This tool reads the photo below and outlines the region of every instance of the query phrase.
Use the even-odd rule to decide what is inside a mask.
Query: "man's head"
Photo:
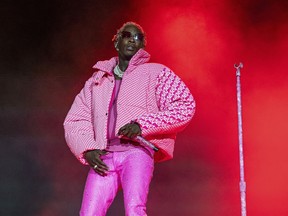
[[[136,23],[132,22],[126,22],[128,23],[124,23],[122,27],[118,30],[116,36],[115,34],[112,40],[116,49],[118,52],[119,56],[124,58],[125,59],[130,60],[135,53],[141,48],[144,48],[147,42],[146,41],[146,36],[144,31],[142,27]]]

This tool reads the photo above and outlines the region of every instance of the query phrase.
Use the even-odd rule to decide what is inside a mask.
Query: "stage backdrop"
[[[288,197],[288,156],[288,135],[287,131],[288,113],[288,75],[287,71],[288,43],[288,2],[284,0],[236,0],[212,1],[180,0],[106,1],[102,0],[38,1],[12,1],[0,2],[0,82],[1,94],[0,131],[1,145],[0,214],[7,216],[49,216],[78,215],[84,185],[88,167],[82,166],[73,156],[65,144],[62,123],[76,95],[93,72],[92,67],[96,61],[106,59],[116,55],[111,39],[117,30],[124,22],[132,20],[141,24],[147,33],[148,39],[147,50],[152,56],[151,61],[165,64],[177,73],[189,87],[197,102],[196,114],[190,125],[178,136],[174,160],[157,164],[149,196],[148,207],[148,215],[183,216],[240,216],[239,167],[237,120],[235,63],[243,62],[244,66],[241,73],[242,93],[245,170],[247,185],[247,214],[253,216],[281,216],[288,215],[287,201]],[[109,210],[108,216],[124,215],[122,194],[120,192]]]

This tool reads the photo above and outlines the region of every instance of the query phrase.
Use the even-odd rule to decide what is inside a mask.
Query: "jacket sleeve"
[[[193,97],[188,88],[180,78],[168,68],[164,68],[157,78],[156,85],[156,98],[158,105],[159,111],[155,113],[151,113],[142,115],[136,121],[140,124],[142,131],[142,135],[145,136],[164,134],[175,134],[180,131],[184,129],[192,118],[195,112],[195,102]]]
[[[91,150],[99,148],[95,142],[93,125],[92,122],[91,95],[92,78],[90,78],[85,84],[84,88],[81,91],[76,97],[65,119],[64,124],[65,137],[67,144],[72,152],[80,162],[84,164],[88,164],[84,157],[83,153],[88,150]]]

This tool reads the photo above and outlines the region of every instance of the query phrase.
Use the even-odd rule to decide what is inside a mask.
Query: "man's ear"
[[[115,41],[114,44],[115,49],[118,51],[119,51],[118,45],[118,41]]]

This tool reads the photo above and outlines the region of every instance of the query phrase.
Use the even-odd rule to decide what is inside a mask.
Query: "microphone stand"
[[[242,118],[241,99],[241,92],[240,73],[240,69],[243,68],[243,65],[240,61],[239,65],[234,64],[234,68],[236,69],[236,74],[237,82],[236,86],[237,90],[237,102],[238,126],[239,146],[239,150],[240,170],[240,184],[239,182],[240,188],[241,208],[241,216],[246,216],[246,184],[244,176],[244,163],[243,144],[242,124]]]

